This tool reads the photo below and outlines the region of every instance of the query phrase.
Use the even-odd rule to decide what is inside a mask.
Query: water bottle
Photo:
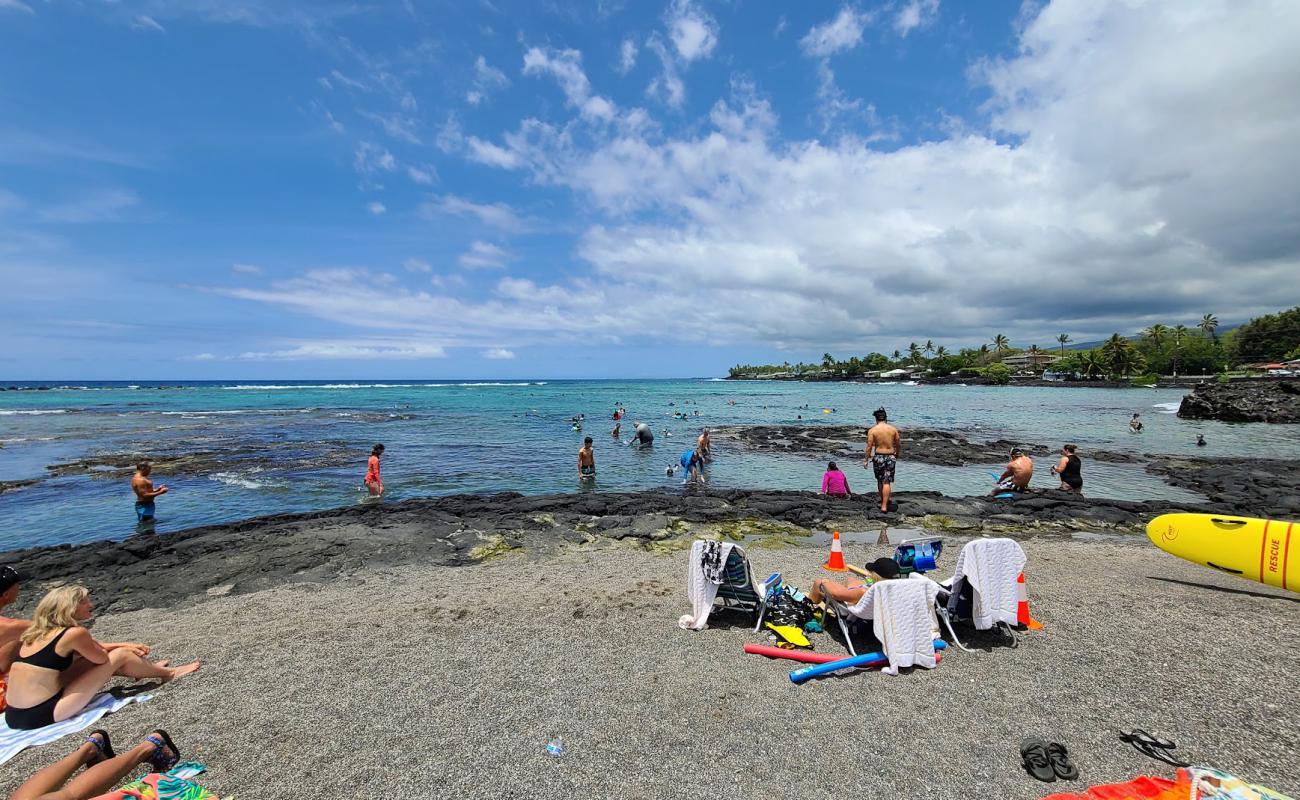
[[[558,758],[562,756],[563,752],[563,747],[562,736],[555,736],[546,746],[546,751],[548,755],[554,758]]]

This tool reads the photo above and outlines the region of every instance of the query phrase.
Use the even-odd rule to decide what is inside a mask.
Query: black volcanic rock
[[[1300,381],[1284,380],[1262,380],[1200,384],[1182,399],[1178,413],[1179,418],[1210,419],[1233,422],[1300,423]]]

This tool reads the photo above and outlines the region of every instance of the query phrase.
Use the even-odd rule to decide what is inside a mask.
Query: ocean
[[[975,440],[1002,438],[1056,447],[1069,440],[1080,445],[1088,495],[1126,499],[1201,500],[1195,494],[1169,486],[1137,465],[1090,462],[1087,449],[1186,455],[1300,458],[1300,427],[1180,420],[1174,415],[1183,390],[938,386],[685,379],[581,381],[285,381],[141,383],[84,382],[42,391],[0,391],[0,481],[40,480],[0,494],[0,549],[125,538],[137,531],[128,479],[95,465],[52,476],[46,466],[108,456],[190,454],[193,465],[179,475],[156,469],[154,480],[171,488],[159,501],[156,531],[164,532],[270,514],[311,511],[370,501],[361,483],[372,444],[386,444],[382,470],[387,491],[381,502],[458,493],[680,490],[682,477],[664,474],[704,426],[735,424],[867,424],[872,410],[883,404],[906,437],[908,426],[953,430]],[[817,490],[825,460],[734,450],[721,443],[706,473],[711,486]],[[934,490],[956,495],[985,493],[1001,464],[943,467],[907,462],[899,465],[897,491]],[[657,441],[649,451],[625,446],[610,436],[615,403],[625,405],[624,442],[635,418],[653,425]],[[578,484],[575,454],[587,434],[594,438],[599,477],[594,487]],[[874,488],[870,474],[856,464],[843,465],[854,490]],[[1147,423],[1142,435],[1128,433],[1127,419],[1136,410]],[[1046,488],[1056,484],[1041,463],[1034,485]],[[583,433],[574,432],[568,419],[581,413],[586,417]],[[1196,448],[1197,433],[1204,433],[1211,446]]]

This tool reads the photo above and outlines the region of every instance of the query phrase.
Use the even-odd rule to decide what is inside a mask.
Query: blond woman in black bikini
[[[166,661],[152,662],[145,659],[151,648],[137,643],[99,643],[81,623],[91,618],[92,605],[85,587],[67,586],[52,590],[37,605],[32,623],[17,642],[9,644],[0,655],[0,671],[8,671],[6,722],[13,729],[37,729],[79,714],[113,676],[141,679],[156,678],[166,682],[196,671],[201,663],[197,661],[173,669]]]

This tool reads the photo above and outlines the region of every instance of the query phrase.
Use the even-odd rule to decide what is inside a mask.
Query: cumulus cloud
[[[902,36],[906,37],[912,30],[930,25],[937,16],[939,5],[939,0],[909,0],[895,13],[894,22],[895,30]]]
[[[513,260],[513,255],[503,248],[493,243],[477,240],[471,243],[469,250],[459,256],[458,263],[465,269],[497,269],[504,268],[509,261]]]
[[[403,262],[403,266],[408,272],[423,273],[428,273],[432,272],[432,266],[426,260],[412,257],[407,259]]]
[[[608,120],[614,118],[615,106],[607,98],[592,94],[590,82],[581,65],[582,57],[578,50],[533,47],[525,52],[523,71],[525,75],[550,75],[558,82],[568,104],[577,109],[585,118]]]
[[[409,165],[407,168],[407,176],[415,183],[421,185],[430,185],[437,180],[437,170],[431,165]]]
[[[685,97],[685,87],[672,56],[661,40],[656,36],[651,38],[647,45],[661,61],[662,73],[652,81],[647,89],[647,94],[653,97],[657,97],[670,106],[676,108],[683,104]]]
[[[496,347],[482,352],[482,357],[491,360],[509,360],[515,358],[515,353],[508,349]]]
[[[845,6],[833,19],[813,27],[800,41],[800,45],[806,54],[817,57],[827,57],[841,51],[854,48],[861,42],[864,29],[871,19],[870,15]]]
[[[373,215],[378,216],[386,213],[387,209],[383,202],[373,201],[367,204],[366,209]]]
[[[312,341],[277,350],[242,352],[232,360],[251,361],[355,360],[403,360],[443,358],[447,355],[444,346],[417,342],[393,341],[364,342],[346,341]]]
[[[674,0],[668,11],[666,20],[669,36],[679,57],[686,63],[709,56],[716,46],[718,27],[716,21],[706,12],[689,0]]]

